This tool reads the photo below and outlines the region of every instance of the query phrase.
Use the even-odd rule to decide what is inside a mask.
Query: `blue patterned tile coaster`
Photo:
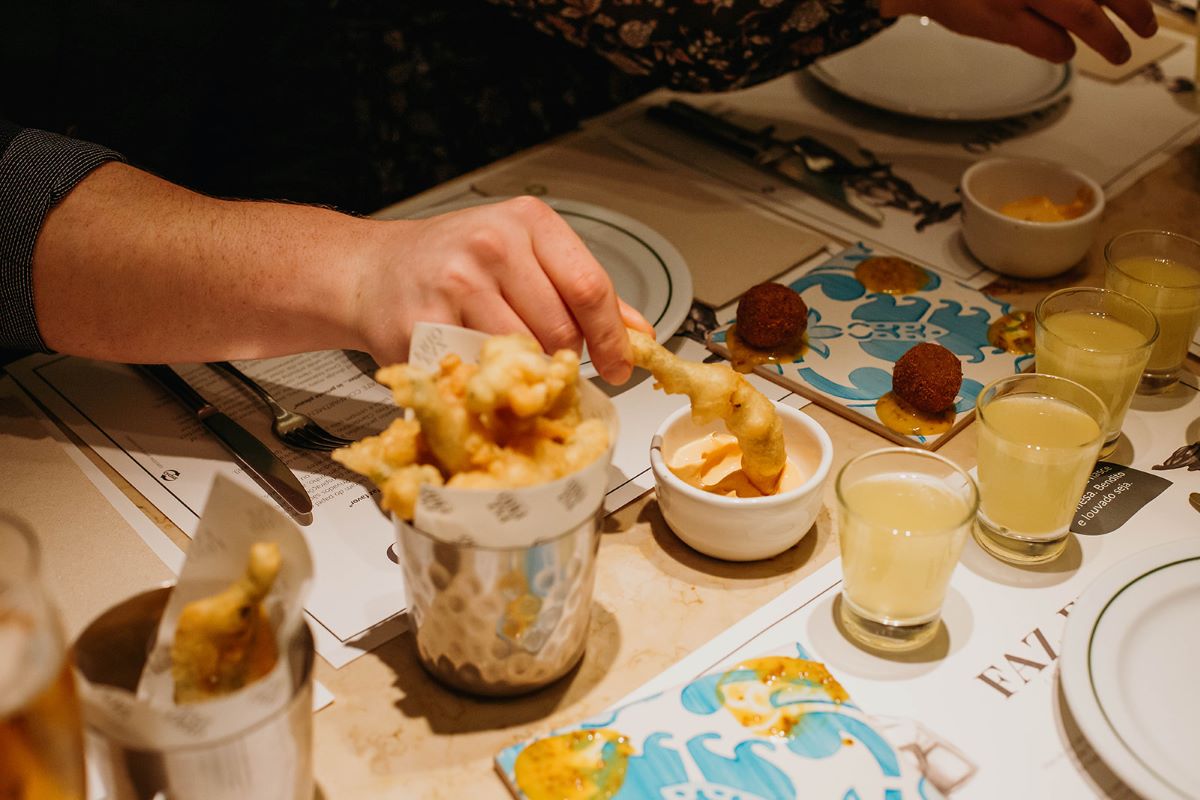
[[[844,250],[789,284],[808,304],[807,349],[791,363],[757,366],[756,373],[900,444],[934,449],[971,421],[977,394],[991,381],[1022,370],[1033,356],[1014,354],[988,344],[988,325],[1010,311],[1009,305],[923,265],[932,277],[922,289],[902,296],[868,291],[854,276],[855,266],[878,253],[861,243]],[[933,437],[900,434],[882,425],[875,410],[875,402],[891,389],[894,363],[920,341],[941,344],[959,357],[963,367],[963,383],[955,407],[958,416],[949,432]],[[709,335],[708,349],[728,359],[727,324]]]
[[[495,759],[496,767],[517,799],[612,798],[623,800],[793,800],[800,797],[836,800],[899,800],[943,797],[925,775],[880,732],[877,724],[856,706],[822,664],[809,660],[803,647],[794,645],[699,678],[680,688],[665,692],[501,751]]]

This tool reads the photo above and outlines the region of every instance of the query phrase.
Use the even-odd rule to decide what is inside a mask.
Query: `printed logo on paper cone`
[[[571,510],[584,499],[584,491],[581,485],[575,480],[571,480],[567,484],[557,498],[566,509]]]
[[[523,519],[528,513],[522,503],[512,494],[508,492],[501,492],[487,507],[501,523],[505,523],[515,520]]]

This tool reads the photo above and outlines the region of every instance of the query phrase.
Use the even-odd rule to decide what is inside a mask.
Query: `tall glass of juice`
[[[1138,388],[1143,394],[1167,391],[1178,382],[1191,343],[1200,323],[1200,242],[1180,235],[1163,231],[1142,230],[1128,232],[1114,237],[1105,248],[1106,270],[1106,286],[1143,303],[1156,315],[1160,328],[1159,337],[1152,350]]]
[[[86,797],[82,729],[74,682],[57,617],[45,594],[38,577],[38,552],[34,539],[21,522],[0,515],[0,798],[19,800],[82,800]]]
[[[1108,421],[1101,456],[1110,453],[1116,448],[1124,418],[1159,333],[1159,326],[1154,314],[1141,302],[1111,290],[1089,287],[1075,287],[1057,291],[1044,298],[1035,309],[1035,339],[1037,372],[1070,379],[1088,388],[1106,404]]]
[[[886,650],[907,650],[921,647],[936,636],[945,594],[978,506],[978,490],[969,474],[942,456],[913,448],[887,448],[860,455],[846,464],[837,476],[836,489],[839,505],[839,540],[844,577],[839,616],[846,633],[866,646]]]
[[[974,535],[982,548],[1005,561],[1021,564],[1047,562],[1059,556],[1068,544],[1069,528],[1085,485],[1095,465],[1107,426],[1107,407],[1096,394],[1080,384],[1064,378],[1034,373],[1009,376],[986,386],[976,399],[978,442],[978,481],[980,504]]]

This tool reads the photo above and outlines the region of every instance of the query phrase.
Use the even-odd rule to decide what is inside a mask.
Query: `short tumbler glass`
[[[1144,305],[1136,300],[1111,290],[1091,287],[1075,287],[1057,291],[1044,298],[1035,309],[1036,368],[1038,372],[1067,378],[1083,385],[1096,394],[1106,404],[1108,424],[1101,455],[1109,454],[1116,448],[1125,416],[1152,348],[1159,337],[1159,326],[1154,314]]]
[[[83,730],[74,681],[59,621],[39,576],[39,551],[32,533],[23,521],[0,512],[0,798],[19,800],[83,800],[88,795],[85,780]]]
[[[1180,235],[1163,231],[1142,230],[1128,232],[1114,237],[1105,248],[1106,286],[1143,303],[1156,315],[1160,328],[1160,335],[1151,352],[1138,388],[1142,393],[1154,393],[1168,390],[1178,382],[1191,343],[1200,323],[1200,242]]]
[[[1086,387],[1065,378],[1034,373],[1009,376],[987,385],[977,398],[978,434],[978,483],[981,501],[974,538],[986,551],[1005,561],[1021,564],[1047,562],[1059,556],[1067,545],[1070,526],[1085,484],[1093,470],[1106,433],[1107,410],[1100,398]]]
[[[840,513],[839,538],[844,578],[839,617],[847,633],[860,642],[876,649],[898,651],[918,648],[935,637],[948,585],[978,507],[978,490],[969,474],[942,456],[913,448],[885,448],[858,456],[844,466],[835,480]]]

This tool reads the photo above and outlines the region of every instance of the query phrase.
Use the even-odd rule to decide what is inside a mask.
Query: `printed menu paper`
[[[1121,444],[1112,460],[1171,483],[1115,531],[1080,531],[1062,558],[1042,567],[1018,568],[997,561],[969,540],[953,578],[943,614],[943,626],[933,644],[908,655],[883,659],[847,641],[835,620],[841,581],[840,560],[835,560],[650,682],[619,704],[641,699],[785,643],[797,642],[835,674],[855,702],[872,713],[912,719],[936,732],[978,767],[975,775],[948,793],[951,798],[1134,796],[1091,750],[1061,697],[1057,676],[1058,650],[1075,600],[1098,575],[1127,556],[1162,543],[1200,535],[1187,495],[1200,489],[1200,472],[1185,468],[1159,469],[1182,443],[1200,438],[1200,392],[1190,382],[1166,398],[1138,398],[1128,415]],[[1092,518],[1098,521],[1116,508],[1110,504]]]

